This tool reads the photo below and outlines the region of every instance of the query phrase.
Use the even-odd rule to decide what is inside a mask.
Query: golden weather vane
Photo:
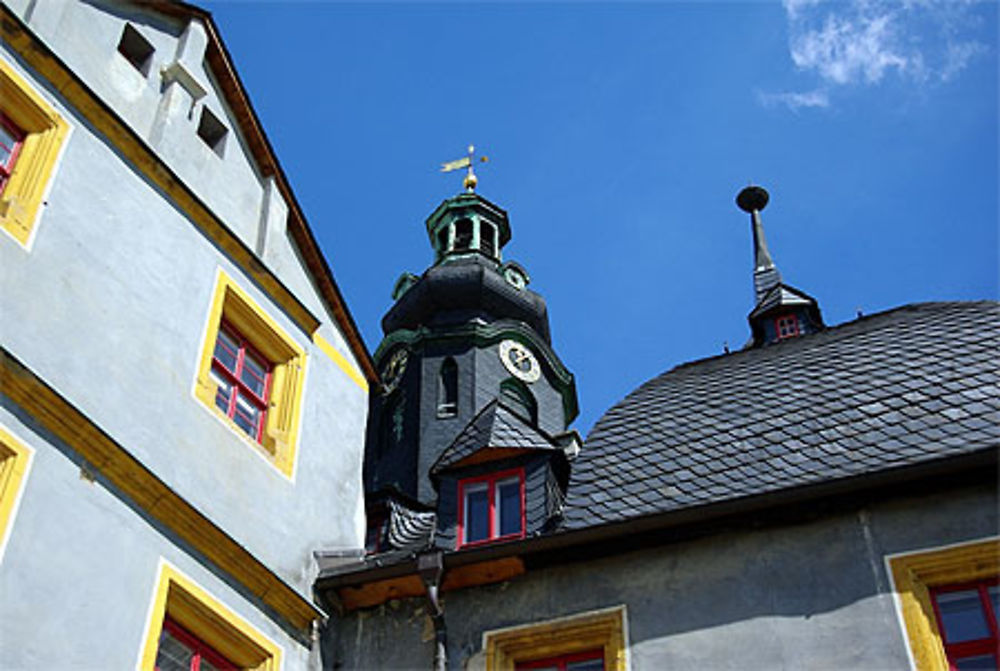
[[[464,168],[468,170],[463,182],[463,187],[470,193],[474,192],[478,181],[473,169],[476,162],[475,153],[475,148],[471,143],[468,147],[468,156],[441,164],[441,172],[450,172]],[[484,163],[488,161],[488,156],[480,156],[478,162]]]

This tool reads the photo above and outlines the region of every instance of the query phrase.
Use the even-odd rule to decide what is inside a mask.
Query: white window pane
[[[233,418],[236,423],[250,436],[256,438],[261,410],[251,403],[244,396],[238,395],[236,401],[236,406]]]
[[[169,633],[165,627],[161,633],[155,666],[160,671],[189,671],[193,655],[193,651]]]
[[[940,593],[936,596],[946,641],[950,643],[973,640],[989,636],[989,631],[978,590],[974,589]]]
[[[473,542],[489,538],[489,509],[488,492],[486,484],[465,488],[464,496],[465,500],[464,519],[464,542]]]
[[[582,660],[568,663],[566,667],[567,671],[603,671],[604,667],[603,658],[595,658],[597,659]]]
[[[0,165],[7,165],[17,141],[17,139],[4,125],[0,124]]]
[[[215,398],[215,404],[221,411],[228,414],[232,390],[232,385],[228,380],[220,375],[213,369],[211,373],[211,377],[217,384],[217,392]]]
[[[995,671],[998,667],[996,658],[991,655],[980,655],[957,660],[955,664],[957,671]]]
[[[496,508],[498,516],[497,526],[500,536],[521,533],[521,511],[520,478],[513,478],[497,482],[497,504]]]
[[[252,391],[260,397],[264,396],[267,369],[264,364],[247,351],[244,361],[244,365],[241,376],[242,382]]]
[[[229,335],[224,330],[220,329],[218,335],[214,351],[214,355],[218,361],[230,371],[235,371],[239,346],[236,340]]]

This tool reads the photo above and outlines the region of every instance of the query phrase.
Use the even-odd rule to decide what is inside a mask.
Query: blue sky
[[[420,273],[432,259],[422,221],[442,200],[461,191],[461,175],[438,173],[439,163],[462,156],[471,142],[491,159],[479,170],[481,194],[508,210],[514,234],[503,255],[523,264],[548,302],[554,347],[577,379],[582,414],[573,426],[585,434],[604,411],[642,382],[680,363],[741,347],[749,335],[745,317],[752,307],[751,242],[748,217],[736,208],[733,197],[751,180],[768,188],[772,200],[763,215],[768,242],[785,281],[817,297],[829,325],[911,302],[998,297],[998,22],[996,2],[907,1],[776,2],[506,3],[207,3],[266,130],[371,351],[377,347],[394,280],[404,271]]]

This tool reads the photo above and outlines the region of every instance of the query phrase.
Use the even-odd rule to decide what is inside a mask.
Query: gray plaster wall
[[[4,346],[183,497],[307,597],[316,568],[311,554],[316,549],[361,547],[363,535],[361,465],[367,394],[346,374],[175,207],[51,89],[4,47],[1,53],[72,126],[28,250],[5,234],[0,235],[0,333]],[[307,353],[303,407],[294,475],[287,478],[251,443],[192,394],[218,271],[228,273]],[[320,302],[311,286],[299,297],[309,305]],[[328,322],[319,331],[333,340],[337,330]]]
[[[325,322],[324,336],[347,360],[355,360],[337,323],[318,295],[286,230],[288,207],[271,178],[262,178],[233,114],[204,58],[209,36],[201,21],[187,22],[152,10],[113,0],[65,0],[33,2],[16,0],[9,5],[28,27],[48,46],[105,102],[249,248],[255,250],[261,261],[285,283],[311,311]],[[147,73],[140,72],[116,49],[127,22],[155,48]],[[216,152],[196,134],[204,107],[209,109],[229,129],[222,152]]]
[[[444,594],[444,606],[449,645],[449,669],[483,669],[482,632],[622,605],[626,605],[630,668],[645,671],[668,669],[795,669],[904,669],[910,666],[884,560],[887,555],[996,536],[998,528],[996,487],[982,486],[944,494],[903,498],[834,514],[800,524],[735,531],[601,559],[536,570],[505,583]],[[341,616],[324,633],[324,668],[367,669],[429,669],[432,653],[424,600],[412,598]]]
[[[3,399],[0,409],[0,424],[34,452],[4,553],[0,560],[0,666],[7,671],[66,670],[103,670],[136,668],[152,601],[161,559],[165,560],[282,648],[285,671],[319,667],[319,653],[291,637],[259,608],[259,604],[217,574],[177,540],[130,505],[100,477],[95,482],[81,475],[81,463],[75,453]]]

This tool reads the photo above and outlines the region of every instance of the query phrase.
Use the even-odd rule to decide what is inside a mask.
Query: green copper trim
[[[415,330],[400,329],[386,336],[381,342],[373,355],[376,367],[380,367],[385,354],[399,345],[406,345],[412,352],[425,344],[459,341],[471,344],[480,349],[496,344],[507,338],[516,340],[536,351],[552,375],[548,378],[562,397],[567,426],[575,419],[579,412],[574,376],[564,365],[552,349],[529,327],[517,322],[501,320],[492,324],[467,324],[444,331],[422,328]]]

